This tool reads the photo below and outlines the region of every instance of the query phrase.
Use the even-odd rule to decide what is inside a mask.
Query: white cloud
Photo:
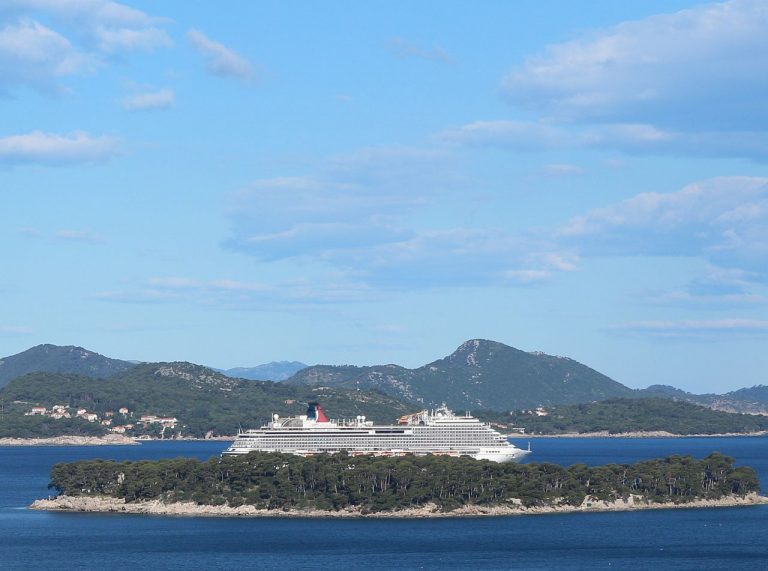
[[[35,332],[29,327],[21,326],[0,325],[0,337],[18,337],[30,335]]]
[[[175,302],[180,301],[180,297],[175,292],[171,291],[147,288],[141,288],[133,290],[117,290],[105,291],[95,294],[94,298],[98,301],[134,304],[149,304]]]
[[[580,143],[571,137],[570,133],[561,127],[547,123],[503,120],[488,120],[470,123],[454,129],[447,130],[437,135],[438,140],[449,143],[455,143],[471,146],[484,146],[501,147],[519,151],[540,151],[573,146]]]
[[[13,164],[29,163],[50,164],[63,164],[102,161],[112,157],[118,152],[120,143],[118,139],[106,136],[94,137],[82,132],[75,132],[68,135],[52,134],[35,131],[24,135],[16,135],[0,138],[0,163]]]
[[[232,197],[229,212],[232,223],[232,237],[224,243],[227,248],[267,261],[295,258],[307,263],[317,263],[344,273],[363,283],[392,289],[487,284],[521,284],[508,272],[523,271],[552,273],[575,270],[579,258],[568,249],[553,248],[541,241],[514,237],[501,228],[474,228],[454,227],[417,230],[409,220],[448,196],[459,199],[466,190],[466,182],[459,172],[455,156],[445,151],[396,147],[364,149],[352,154],[327,159],[315,175],[262,179]]]
[[[72,19],[88,18],[113,25],[138,26],[150,24],[158,20],[138,10],[122,4],[108,0],[4,0],[3,9],[7,10],[14,9],[20,11],[26,11],[35,10],[53,13],[63,18]]]
[[[649,292],[644,295],[645,300],[655,304],[712,309],[718,309],[738,307],[764,305],[768,304],[768,297],[761,282],[761,274],[740,269],[711,266],[705,270],[702,274],[688,283],[683,290],[669,291],[657,291]]]
[[[610,206],[593,210],[585,215],[574,218],[559,230],[560,238],[587,253],[630,255],[678,255],[703,257],[718,266],[763,272],[768,265],[768,178],[750,177],[720,177],[689,185],[676,192],[664,193],[644,193]]]
[[[168,109],[174,106],[175,102],[175,94],[172,89],[164,89],[145,91],[134,93],[123,98],[122,103],[123,108],[129,111],[142,111]]]
[[[43,232],[35,228],[27,227],[19,230],[19,233],[23,236],[30,239],[43,239],[61,242],[79,242],[95,245],[106,244],[105,238],[99,234],[89,230],[63,229],[57,231]]]
[[[170,45],[172,41],[161,27],[166,21],[127,6],[105,0],[5,0],[0,7],[0,91],[7,91],[20,85],[46,92],[64,91],[59,82],[66,77],[93,71],[104,65],[110,55],[120,52],[136,50],[149,50]]]
[[[60,240],[71,242],[80,242],[94,245],[106,243],[103,237],[91,231],[85,230],[78,230],[66,229],[56,232],[55,237]]]
[[[416,42],[410,41],[400,37],[394,37],[386,42],[386,47],[391,53],[400,58],[415,58],[442,62],[445,63],[453,63],[453,59],[449,55],[446,50],[439,46],[434,46],[431,48],[425,48]]]
[[[17,13],[24,17],[48,17],[80,38],[85,46],[106,53],[113,53],[118,51],[147,50],[168,46],[172,44],[168,35],[160,26],[167,23],[167,19],[155,17],[123,4],[106,0],[5,0],[4,10]]]
[[[252,64],[242,56],[218,42],[211,40],[198,30],[190,29],[187,33],[187,38],[198,51],[206,60],[206,66],[209,72],[215,75],[223,77],[231,77],[246,81],[255,79],[255,70]]]
[[[311,176],[271,178],[259,180],[232,197],[229,212],[233,222],[233,237],[226,242],[228,247],[267,260],[295,257],[335,258],[356,255],[376,246],[407,240],[413,234],[400,223],[401,216],[455,183],[450,155],[429,150],[400,148],[363,149],[359,152],[326,160],[319,172]]]
[[[580,146],[587,148],[610,149],[617,149],[630,154],[656,154],[710,157],[741,157],[764,161],[768,160],[768,135],[765,130],[753,131],[744,130],[714,131],[688,131],[669,129],[662,129],[649,124],[639,124],[622,123],[592,126],[579,131]],[[717,109],[708,111],[717,114]]]
[[[744,157],[762,161],[768,160],[768,135],[767,131],[691,132],[660,128],[650,124],[632,123],[610,123],[595,125],[558,124],[550,122],[494,120],[474,122],[439,133],[436,137],[439,142],[474,147],[494,147],[523,152],[535,152],[565,149],[602,149],[617,150],[630,154],[647,154],[716,157]]]
[[[768,5],[760,0],[733,0],[627,22],[599,31],[584,39],[549,46],[545,54],[529,58],[524,65],[508,74],[503,83],[504,94],[510,102],[536,108],[546,115],[569,121],[590,121],[651,124],[680,127],[685,130],[752,130],[756,126],[768,126],[768,111],[761,103],[768,95],[768,60],[763,56],[768,50]]]
[[[157,276],[126,289],[101,292],[95,295],[95,299],[106,302],[136,304],[181,303],[237,310],[257,309],[262,310],[280,310],[284,308],[323,306],[330,303],[352,303],[376,298],[367,285],[355,281],[330,279],[320,280],[299,280],[275,284],[227,279],[202,279],[174,276]]]
[[[665,337],[706,335],[739,334],[763,334],[768,333],[768,320],[736,318],[724,318],[711,320],[664,320],[631,322],[615,326],[613,329],[639,333],[647,333]]]
[[[577,270],[579,266],[579,256],[571,252],[539,252],[541,253],[532,254],[528,256],[529,261],[534,261],[543,266],[555,270],[568,272]]]
[[[101,52],[109,53],[138,50],[151,51],[156,48],[170,46],[171,42],[165,31],[158,28],[136,29],[115,29],[99,27],[95,29],[98,48]]]
[[[0,91],[14,85],[24,85],[43,90],[55,90],[54,79],[91,69],[95,64],[95,60],[77,49],[63,36],[37,22],[27,20],[14,24],[8,24],[0,30]]]
[[[656,304],[709,309],[718,309],[749,306],[768,305],[768,297],[755,293],[749,293],[699,294],[688,291],[669,291],[667,292],[652,292],[644,297],[644,301]]]
[[[34,239],[38,239],[43,237],[43,233],[38,230],[34,228],[28,227],[19,229],[19,234],[27,238]]]
[[[369,282],[396,288],[447,287],[482,284],[503,284],[510,269],[527,265],[525,258],[528,245],[521,240],[511,237],[501,229],[487,228],[448,228],[450,229],[413,231],[413,236],[408,239],[381,245],[365,252],[358,260],[346,260],[361,271],[361,275]]]

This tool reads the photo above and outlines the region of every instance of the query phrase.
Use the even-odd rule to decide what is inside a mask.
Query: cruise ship
[[[528,450],[518,448],[507,441],[506,437],[467,413],[462,416],[453,414],[445,405],[433,411],[424,411],[400,417],[394,426],[377,426],[363,416],[344,421],[329,420],[319,403],[309,403],[307,414],[295,417],[281,418],[275,413],[271,422],[261,428],[242,431],[223,454],[245,454],[253,451],[289,453],[304,456],[345,451],[352,455],[398,456],[405,454],[463,456],[500,462],[517,462],[530,453],[530,444]]]

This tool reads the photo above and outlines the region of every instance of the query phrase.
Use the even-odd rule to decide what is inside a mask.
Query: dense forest
[[[56,420],[42,416],[25,416],[19,412],[5,412],[0,415],[0,438],[45,438],[63,435],[80,436],[102,436],[107,434],[107,430],[99,424],[89,422],[80,418],[60,419]]]
[[[700,461],[688,456],[675,456],[628,465],[613,464],[595,467],[578,464],[566,468],[552,464],[502,464],[465,458],[408,456],[389,458],[341,454],[304,457],[282,454],[252,453],[245,456],[226,456],[205,461],[183,458],[156,461],[122,462],[94,460],[54,465],[49,488],[67,496],[104,495],[124,499],[128,502],[157,499],[169,502],[190,501],[200,504],[237,506],[247,504],[270,510],[318,509],[333,510],[355,507],[365,513],[403,509],[433,503],[448,511],[465,505],[500,506],[515,500],[527,506],[563,504],[580,505],[588,495],[597,499],[610,500],[640,495],[652,501],[682,503],[701,498],[714,499],[733,494],[741,495],[760,490],[756,473],[749,467],[734,467],[734,459],[715,452]]]
[[[524,429],[529,434],[583,433],[605,431],[614,434],[638,431],[664,431],[679,435],[702,434],[747,433],[768,430],[768,416],[727,413],[684,402],[659,398],[643,399],[625,399],[621,398],[586,404],[546,407],[547,416],[539,416],[535,412],[517,411],[504,415],[496,413],[486,412],[481,415],[484,419]]]
[[[5,404],[5,414],[0,415],[0,434],[11,436],[51,436],[67,434],[80,434],[80,430],[94,430],[86,427],[87,421],[67,423],[50,419],[45,423],[22,416],[33,405],[51,406],[61,404],[74,408],[82,407],[100,415],[126,406],[133,413],[131,423],[146,414],[174,417],[179,420],[181,433],[185,436],[204,437],[208,431],[223,435],[235,435],[239,427],[256,428],[268,421],[274,412],[283,416],[304,414],[307,401],[321,400],[327,413],[335,418],[351,418],[362,415],[381,423],[393,423],[398,416],[412,411],[412,406],[374,391],[360,391],[311,387],[294,387],[279,383],[232,379],[207,368],[187,363],[156,363],[137,365],[129,370],[104,379],[57,373],[32,373],[16,379],[0,390],[0,398]]]

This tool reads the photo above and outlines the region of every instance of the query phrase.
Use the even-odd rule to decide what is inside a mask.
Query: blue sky
[[[75,344],[122,359],[191,361],[225,368],[281,360],[336,364],[424,364],[449,353],[466,339],[487,337],[519,348],[572,357],[634,388],[662,382],[700,393],[768,383],[768,134],[768,6],[760,1],[619,3],[614,1],[422,2],[230,2],[111,2],[103,0],[4,0],[0,13],[0,354],[11,355],[38,343]]]

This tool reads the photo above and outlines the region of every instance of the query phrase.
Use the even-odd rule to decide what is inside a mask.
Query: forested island
[[[183,458],[154,461],[124,462],[93,460],[54,465],[49,487],[57,492],[57,498],[36,501],[32,508],[149,513],[219,515],[464,515],[532,513],[594,509],[631,509],[635,508],[763,503],[767,500],[757,495],[760,483],[753,468],[734,466],[734,459],[715,452],[700,461],[689,456],[675,456],[631,464],[611,464],[592,468],[580,463],[566,468],[555,464],[500,464],[460,457],[428,456],[376,457],[341,454],[304,457],[283,454],[254,452],[245,456],[226,456],[205,461]]]

